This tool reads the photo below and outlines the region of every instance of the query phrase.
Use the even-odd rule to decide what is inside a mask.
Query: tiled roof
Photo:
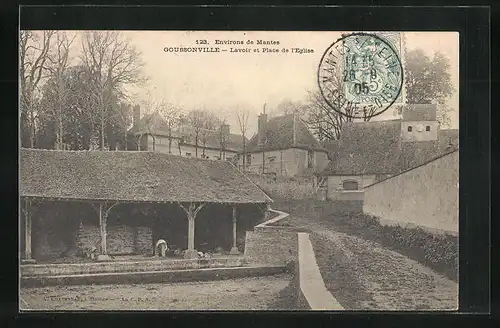
[[[329,175],[348,175],[371,174],[389,174],[396,171],[399,166],[399,157],[401,126],[401,120],[392,120],[390,121],[360,122],[350,122],[343,125],[341,134],[342,136],[338,143],[338,149],[334,159],[329,164],[325,169],[324,174]]]
[[[254,152],[275,150],[293,148],[303,148],[326,151],[319,143],[309,130],[304,122],[297,117],[295,119],[295,124],[294,123],[294,115],[290,114],[271,118],[267,123],[265,143],[264,145],[258,145],[258,134],[253,136],[248,143],[247,148],[247,152]],[[295,125],[295,144],[294,143],[294,125]]]
[[[328,157],[330,160],[334,160],[337,156],[339,152],[340,142],[340,140],[331,140],[323,143],[323,147],[328,151]]]
[[[20,149],[20,196],[89,200],[109,200],[159,202],[205,202],[228,203],[266,203],[273,202],[269,197],[231,164],[226,161],[215,161],[182,157],[155,152],[123,151],[61,151],[34,149]]]
[[[169,136],[169,128],[167,123],[159,114],[147,114],[142,117],[138,125],[132,128],[130,131],[135,134],[148,133],[153,133],[159,136]],[[195,142],[194,129],[187,125],[183,125],[181,129],[172,131],[171,136],[177,138],[188,136],[190,137],[184,143],[194,146]],[[241,135],[230,133],[226,141],[225,149],[228,150],[239,151],[243,149],[243,138]],[[207,131],[206,134],[206,140],[205,147],[209,148],[220,149],[220,131]],[[198,147],[203,147],[202,140],[199,140],[198,143]]]
[[[438,140],[415,142],[401,142],[401,120],[383,121],[345,123],[342,129],[342,135],[341,139],[332,144],[331,161],[322,173],[326,175],[351,175],[374,174],[396,174],[403,170],[420,165],[445,153],[458,149],[458,130],[438,130]]]
[[[402,117],[404,121],[436,121],[436,116],[437,106],[433,104],[408,104],[403,109]]]
[[[129,131],[135,134],[148,133],[154,132],[156,134],[163,134],[168,135],[169,128],[167,122],[157,113],[153,113],[151,114],[146,114],[140,119],[138,123],[133,126]]]
[[[243,139],[242,135],[230,133],[226,140],[225,149],[230,150],[237,151],[241,151],[243,148]],[[206,131],[206,138],[205,147],[209,148],[220,149],[221,135],[220,131]],[[189,140],[185,140],[185,144],[188,144],[194,146],[195,144],[195,134],[193,128],[187,126],[183,126],[180,132],[177,133],[177,135],[182,136],[189,136]],[[198,147],[203,146],[203,133],[199,133]],[[248,142],[248,139],[245,140]]]

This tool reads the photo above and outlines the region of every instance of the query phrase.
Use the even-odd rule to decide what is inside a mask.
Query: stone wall
[[[262,152],[257,152],[249,154],[251,158],[250,165],[245,158],[246,167],[243,169],[243,159],[241,155],[237,164],[240,169],[254,173],[262,173],[262,167],[264,164],[264,173],[274,173],[279,176],[295,176],[310,175],[310,173],[314,171],[318,172],[323,170],[328,163],[328,157],[326,152],[313,151],[312,157],[313,167],[308,169],[308,151],[304,149],[292,148],[283,150],[273,150],[264,152],[264,160]]]
[[[286,200],[274,199],[274,203],[272,204],[272,208],[278,210],[283,211],[296,216],[304,216],[316,218],[321,218],[329,216],[330,214],[341,213],[360,213],[363,209],[363,201],[357,200],[336,201],[328,200],[302,199],[304,200]]]
[[[125,225],[107,225],[107,248],[108,254],[130,254],[134,253],[135,239],[135,228]]]
[[[80,252],[84,252],[87,249],[94,247],[98,250],[100,249],[100,244],[101,240],[99,227],[96,225],[86,224],[81,224],[79,225],[77,233],[77,245]]]
[[[459,203],[458,185],[459,181],[459,152],[455,151],[423,165],[365,188],[365,198],[363,208],[365,213],[380,218],[380,224],[396,224],[404,226],[417,226],[433,232],[449,232],[458,235]]]
[[[131,254],[135,253],[140,254],[153,254],[152,233],[151,229],[147,227],[133,227],[125,225],[107,225],[107,250],[109,255],[127,254]],[[100,250],[100,244],[101,240],[99,227],[96,225],[83,224],[79,226],[77,237],[77,244],[80,251],[93,247]]]
[[[153,254],[152,236],[152,232],[151,228],[147,227],[136,227],[135,246],[134,244],[135,252],[135,253],[142,254]]]

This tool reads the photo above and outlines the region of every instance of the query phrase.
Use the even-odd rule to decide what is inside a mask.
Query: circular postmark
[[[323,55],[319,64],[317,77],[320,91],[324,99],[329,106],[340,114],[353,119],[368,119],[384,112],[397,100],[403,87],[403,71],[402,64],[397,52],[389,41],[377,35],[369,33],[352,33],[341,37],[328,48]]]

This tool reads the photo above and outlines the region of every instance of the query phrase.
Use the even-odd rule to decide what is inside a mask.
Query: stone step
[[[180,270],[147,271],[139,272],[117,272],[71,275],[31,276],[21,277],[21,288],[38,287],[56,285],[74,285],[103,284],[166,283],[196,281],[207,281],[216,280],[233,279],[256,276],[262,276],[278,274],[286,272],[286,267],[277,265],[271,266],[265,266],[234,267],[228,268],[215,268]]]
[[[57,264],[34,264],[20,265],[21,277],[44,276],[71,275],[122,272],[160,271],[169,270],[199,269],[206,268],[233,267],[245,266],[246,262],[244,258],[240,256],[234,256],[232,257],[226,257],[205,259],[153,260],[121,261],[116,261],[85,263]]]

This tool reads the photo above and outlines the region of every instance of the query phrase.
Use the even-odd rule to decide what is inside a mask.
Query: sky
[[[123,31],[124,34],[141,53],[144,64],[144,74],[149,77],[148,83],[140,88],[129,88],[130,92],[139,100],[144,99],[149,92],[153,99],[164,99],[173,104],[187,109],[200,108],[219,110],[229,117],[232,132],[238,132],[235,116],[238,107],[250,108],[252,115],[249,120],[249,129],[250,135],[256,131],[257,116],[265,104],[268,112],[273,110],[282,100],[302,101],[306,99],[308,90],[317,90],[317,71],[318,65],[325,50],[340,37],[342,32],[330,31],[293,32],[271,31]],[[451,78],[456,91],[448,103],[455,110],[450,113],[453,128],[458,128],[458,57],[459,49],[458,32],[405,32],[407,50],[419,48],[431,57],[435,51],[440,51],[450,59],[451,69]],[[228,50],[224,52],[213,53],[209,52],[195,53],[163,51],[165,47],[218,47]],[[289,49],[288,53],[278,53],[230,52],[230,48],[259,48]],[[245,45],[216,45],[214,40],[223,40],[244,41]],[[260,40],[278,41],[280,45],[256,45],[255,41]],[[290,48],[301,48],[312,49],[311,53],[291,53]],[[376,119],[392,119],[392,111],[388,110]],[[197,45],[195,40],[206,40],[209,44]],[[254,45],[245,43],[249,40],[254,41]]]

